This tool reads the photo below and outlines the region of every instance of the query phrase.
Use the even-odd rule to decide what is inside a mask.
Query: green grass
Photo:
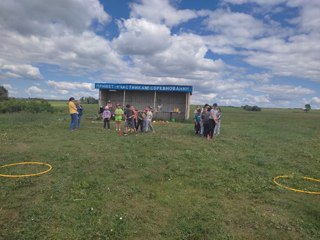
[[[84,105],[85,110],[81,130],[68,132],[70,118],[65,103],[52,104],[60,110],[53,114],[46,113],[36,114],[21,113],[0,115],[0,165],[24,161],[40,161],[52,164],[53,170],[49,173],[38,177],[18,179],[0,178],[0,239],[207,239],[320,239],[320,195],[308,195],[288,191],[273,184],[272,179],[278,175],[295,175],[295,180],[279,180],[289,186],[316,191],[320,191],[320,185],[297,179],[303,176],[319,178],[320,156],[320,111],[305,113],[296,110],[264,109],[260,112],[249,112],[235,108],[224,108],[221,135],[213,141],[194,136],[192,122],[183,123],[155,124],[156,133],[132,135],[120,138],[115,132],[102,130],[102,122],[91,121],[97,110],[97,105]],[[35,166],[20,166],[16,168],[0,169],[1,174],[43,171],[47,167]]]

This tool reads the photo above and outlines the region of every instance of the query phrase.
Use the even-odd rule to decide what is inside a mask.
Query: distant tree
[[[5,100],[9,99],[8,98],[8,91],[5,87],[1,86],[0,87],[0,101]]]
[[[249,111],[261,111],[261,108],[255,105],[256,106],[252,106],[246,105],[241,107],[244,108],[242,109]]]
[[[305,107],[304,111],[307,112],[311,110],[311,105],[309,104],[305,104]]]
[[[82,103],[90,104],[94,104],[98,103],[98,100],[93,97],[89,96],[90,97],[81,97],[80,100]]]

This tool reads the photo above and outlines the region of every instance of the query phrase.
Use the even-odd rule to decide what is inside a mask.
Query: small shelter
[[[154,119],[163,120],[173,120],[171,119],[184,120],[189,119],[190,103],[190,98],[193,89],[192,86],[180,85],[157,85],[135,84],[97,83],[96,83],[94,88],[99,89],[99,105],[104,107],[108,103],[116,104],[118,103],[124,106],[128,104],[135,106],[137,110],[142,110],[147,107],[151,106],[154,110]]]

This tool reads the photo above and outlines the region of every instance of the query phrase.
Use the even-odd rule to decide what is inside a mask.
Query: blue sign
[[[148,91],[169,92],[185,92],[192,93],[192,86],[180,85],[155,85],[135,84],[123,84],[103,83],[95,83],[95,88],[97,89],[118,90],[123,90]]]

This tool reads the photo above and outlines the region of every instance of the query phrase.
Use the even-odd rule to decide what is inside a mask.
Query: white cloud
[[[6,88],[8,90],[13,90],[13,87],[9,84],[2,84],[2,86]]]
[[[283,28],[280,24],[273,21],[264,23],[260,18],[259,20],[250,15],[242,13],[236,13],[224,10],[218,10],[211,12],[207,12],[208,17],[204,22],[207,28],[213,32],[213,35],[204,37],[204,40],[212,52],[220,54],[229,54],[242,56],[242,60],[253,66],[261,68],[269,72],[272,72],[273,76],[280,76],[299,77],[319,81],[320,73],[320,62],[319,58],[320,52],[320,47],[318,39],[320,38],[320,28],[314,26],[320,26],[320,16],[314,16],[312,21],[303,16],[305,11],[311,11],[311,16],[314,12],[313,9],[320,9],[320,3],[315,5],[315,2],[311,1],[301,6],[302,2],[297,1],[296,6],[300,6],[302,15],[296,19],[300,29],[288,28]]]
[[[288,0],[223,0],[224,2],[238,5],[246,3],[253,3],[261,5],[275,5],[283,3],[287,1]]]
[[[197,17],[196,12],[188,9],[184,10],[179,10],[170,5],[169,0],[141,0],[140,3],[135,3],[131,4],[131,17],[140,17],[148,19],[148,20],[158,24],[164,23],[168,26],[172,26],[177,25],[181,23],[186,22],[193,18]]]
[[[1,75],[1,71],[5,76],[9,77],[18,78],[25,78],[29,79],[38,80],[43,78],[40,72],[39,68],[33,66],[28,64],[19,64],[21,65],[15,64],[5,64],[1,65],[0,63],[0,73]]]
[[[75,82],[59,81],[48,80],[47,82],[48,86],[49,86],[58,90],[62,90],[67,91],[65,90],[74,91],[79,90],[94,91],[94,88],[92,83],[80,82]]]
[[[104,11],[103,7],[98,0],[91,0],[49,1],[32,0],[15,2],[11,1],[1,1],[0,6],[0,60],[0,78],[25,78],[40,79],[41,75],[38,68],[33,66],[45,63],[56,66],[71,74],[85,75],[91,72],[100,71],[107,71],[111,73],[118,72],[119,68],[126,69],[126,64],[121,60],[121,56],[113,50],[109,41],[103,37],[98,35],[92,31],[92,24],[94,20],[101,24],[107,24],[111,17]],[[1,70],[4,64],[7,70]],[[21,24],[21,19],[24,19],[23,24]]]
[[[277,85],[274,84],[270,85],[265,85],[259,86],[252,88],[256,91],[264,93],[268,95],[270,99],[270,101],[278,101],[282,100],[283,101],[296,99],[297,97],[301,97],[307,95],[313,94],[315,90],[313,90],[299,86],[283,85]]]
[[[311,99],[311,103],[312,103],[316,104],[320,106],[320,97],[314,97]]]
[[[92,25],[92,21],[96,19],[99,23],[104,24],[110,21],[110,16],[104,11],[103,7],[98,0],[70,0],[66,1],[48,0],[45,1],[39,0],[17,1],[3,0],[0,3],[0,25],[5,28],[13,30],[23,35],[36,35],[49,36],[59,34],[63,34],[66,32],[76,32],[80,33]]]
[[[164,50],[170,45],[170,29],[163,25],[157,24],[150,22],[145,19],[140,19],[133,18],[120,22],[119,21],[120,31],[120,36],[113,41],[115,46],[122,54],[129,55],[151,55]]]
[[[213,77],[220,73],[224,67],[223,61],[219,60],[213,61],[215,60],[204,58],[208,50],[202,38],[199,36],[191,34],[184,34],[182,35],[175,35],[171,37],[171,45],[167,49],[152,56],[144,56],[134,59],[136,66],[141,69],[141,72],[149,76],[158,76],[177,77],[189,79],[203,79],[203,76],[209,72]]]
[[[33,86],[29,87],[26,91],[26,93],[30,94],[29,95],[42,93],[43,91],[43,90],[36,86]]]
[[[241,43],[244,39],[258,37],[263,35],[265,31],[264,26],[262,22],[257,20],[250,15],[243,13],[237,12],[233,12],[222,10],[217,10],[210,13],[209,16],[205,21],[205,23],[208,29],[214,31],[215,33],[222,34],[227,37],[232,39],[237,42]]]
[[[225,104],[230,105],[254,104],[268,106],[299,104],[304,96],[315,104],[319,97],[314,97],[316,92],[307,88],[288,85],[271,85],[273,78],[284,76],[296,78],[301,77],[300,81],[320,81],[320,54],[319,7],[319,1],[313,0],[226,0],[214,10],[205,9],[200,11],[179,8],[180,1],[160,0],[135,0],[130,6],[130,19],[117,20],[120,34],[116,36],[105,27],[111,18],[104,10],[98,0],[42,1],[38,0],[22,1],[11,1],[5,0],[0,2],[0,81],[9,84],[23,92],[14,79],[41,79],[53,73],[68,79],[68,75],[76,76],[84,82],[56,81],[36,81],[27,91],[34,94],[66,98],[70,96],[78,97],[92,95],[97,97],[98,91],[94,90],[92,83],[100,81],[166,84],[189,84],[194,86],[193,101]],[[296,8],[285,22],[274,17],[276,12],[287,13],[292,7]],[[248,3],[242,12],[231,12],[235,7],[228,4],[243,4]],[[193,24],[203,20],[197,29]],[[181,24],[193,20],[192,25]],[[114,38],[109,41],[103,34]]]

